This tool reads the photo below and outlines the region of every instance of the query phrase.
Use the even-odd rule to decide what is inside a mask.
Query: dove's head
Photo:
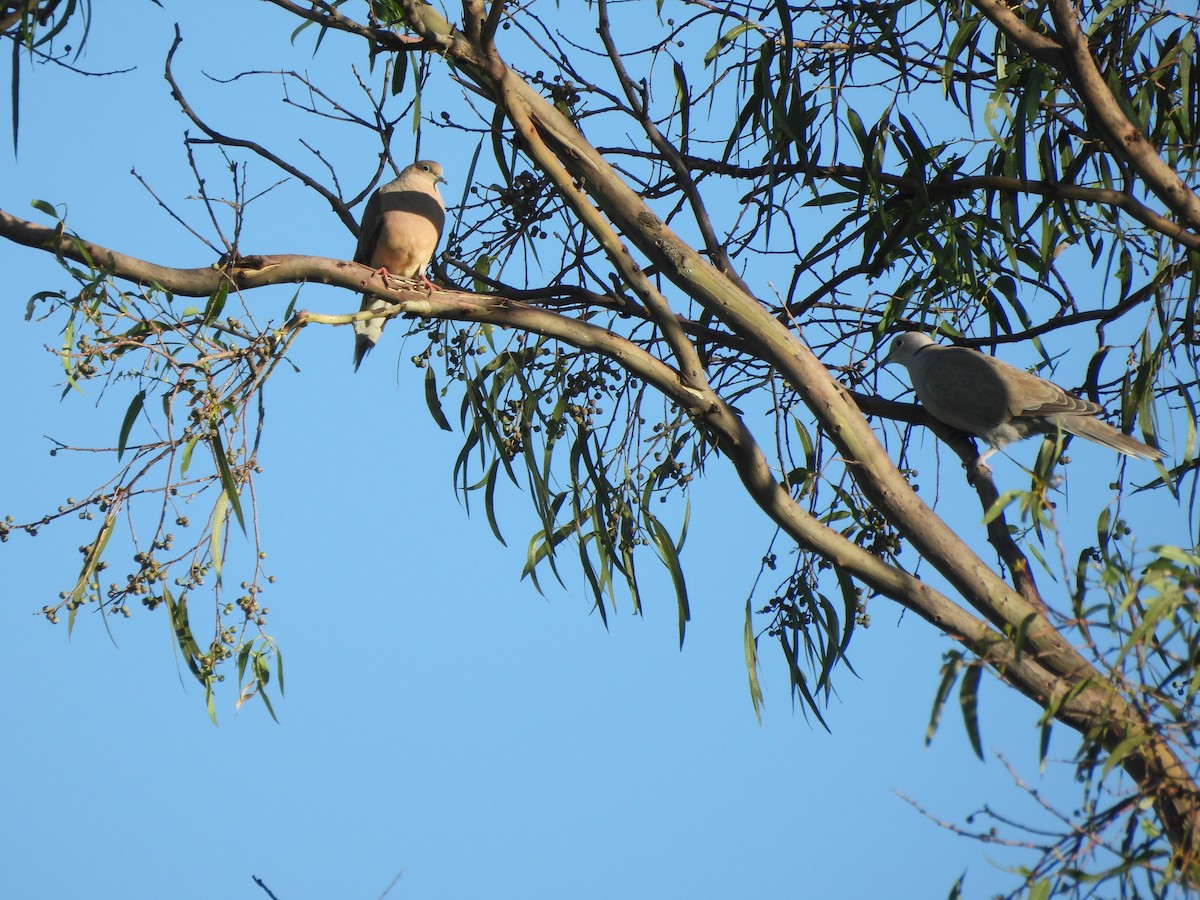
[[[437,188],[439,183],[447,183],[440,164],[430,160],[420,160],[404,168],[396,179],[382,188],[383,192],[400,191],[414,191],[441,196]]]
[[[426,160],[420,160],[409,166],[402,172],[402,176],[406,173],[412,172],[414,177],[430,181],[435,185],[439,183],[447,183],[443,175],[443,170],[440,164],[434,161]]]
[[[908,366],[918,352],[923,348],[935,343],[929,336],[918,332],[905,332],[896,337],[892,342],[882,364],[898,363]]]

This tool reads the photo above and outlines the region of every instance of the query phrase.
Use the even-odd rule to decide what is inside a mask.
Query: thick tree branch
[[[973,5],[1003,34],[1018,48],[1031,57],[1056,69],[1062,69],[1064,65],[1064,54],[1062,46],[1053,38],[1043,34],[1030,27],[1017,12],[1026,10],[1018,3],[1008,2],[1008,0],[972,0]]]
[[[1135,169],[1152,192],[1171,210],[1193,229],[1200,229],[1200,198],[1186,186],[1175,170],[1164,161],[1142,132],[1130,121],[1095,63],[1087,38],[1080,26],[1077,9],[1071,0],[1051,0],[1050,8],[1065,54],[1065,71],[1084,102],[1089,122],[1104,136],[1106,144],[1117,157],[1126,161]]]

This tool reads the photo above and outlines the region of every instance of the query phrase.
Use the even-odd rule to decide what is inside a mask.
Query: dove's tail
[[[363,360],[369,351],[374,347],[376,342],[363,335],[356,335],[354,353],[354,371],[357,372]]]
[[[373,349],[380,338],[386,319],[379,318],[354,322],[355,339],[354,358],[354,368],[356,372],[368,352]],[[364,297],[361,310],[371,309],[388,305],[377,298]]]
[[[1164,459],[1167,453],[1155,448],[1151,447],[1132,437],[1121,432],[1102,420],[1088,416],[1061,416],[1056,418],[1063,430],[1069,433],[1101,444],[1128,456],[1150,460]]]

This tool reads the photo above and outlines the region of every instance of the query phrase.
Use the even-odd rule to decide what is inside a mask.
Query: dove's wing
[[[1012,418],[1012,399],[1008,384],[986,356],[971,349],[931,345],[923,350],[923,365],[910,367],[914,388],[920,401],[934,417],[963,431],[983,437]]]
[[[379,213],[380,201],[380,191],[376,190],[370,197],[364,210],[355,254],[353,258],[354,262],[370,265],[376,243],[378,238],[381,221]]]

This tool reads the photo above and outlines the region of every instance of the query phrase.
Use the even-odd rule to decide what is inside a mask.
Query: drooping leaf
[[[663,524],[655,516],[645,513],[644,518],[650,530],[652,543],[670,574],[676,594],[679,643],[683,647],[686,625],[690,618],[690,609],[685,577],[679,555],[682,544],[677,546]]]
[[[761,728],[762,722],[762,710],[764,701],[758,676],[758,665],[757,645],[753,630],[752,611],[750,601],[746,602],[743,633],[743,640],[750,695],[754,712]]]
[[[755,28],[751,23],[743,23],[734,27],[720,36],[716,42],[706,53],[703,60],[705,66],[710,65],[728,45],[732,43],[743,34]]]
[[[228,296],[229,286],[228,282],[223,280],[218,288],[209,298],[206,304],[202,320],[205,326],[211,325],[222,313],[225,307]]]
[[[936,692],[925,739],[926,745],[930,744],[938,728],[944,706],[963,666],[963,655],[957,651],[950,651],[946,655],[942,670],[942,678]]]
[[[214,431],[209,436],[209,441],[225,496],[234,513],[243,532],[246,533],[246,527],[242,511],[237,483],[230,468],[221,437],[219,432]]]
[[[117,459],[121,459],[125,450],[130,432],[136,420],[142,409],[146,395],[145,390],[139,390],[130,403],[123,419],[119,434],[117,448]]]
[[[224,491],[218,495],[213,509],[210,530],[209,552],[216,583],[219,587],[222,581],[223,567],[223,550],[224,528],[229,510],[229,495]]]
[[[966,667],[960,686],[960,704],[968,737],[974,752],[980,760],[984,760],[978,720],[978,695],[982,666],[977,664]]]
[[[425,397],[427,406],[432,417],[441,430],[448,432],[452,430],[442,408],[437,386],[435,373],[432,366],[425,366]]]

